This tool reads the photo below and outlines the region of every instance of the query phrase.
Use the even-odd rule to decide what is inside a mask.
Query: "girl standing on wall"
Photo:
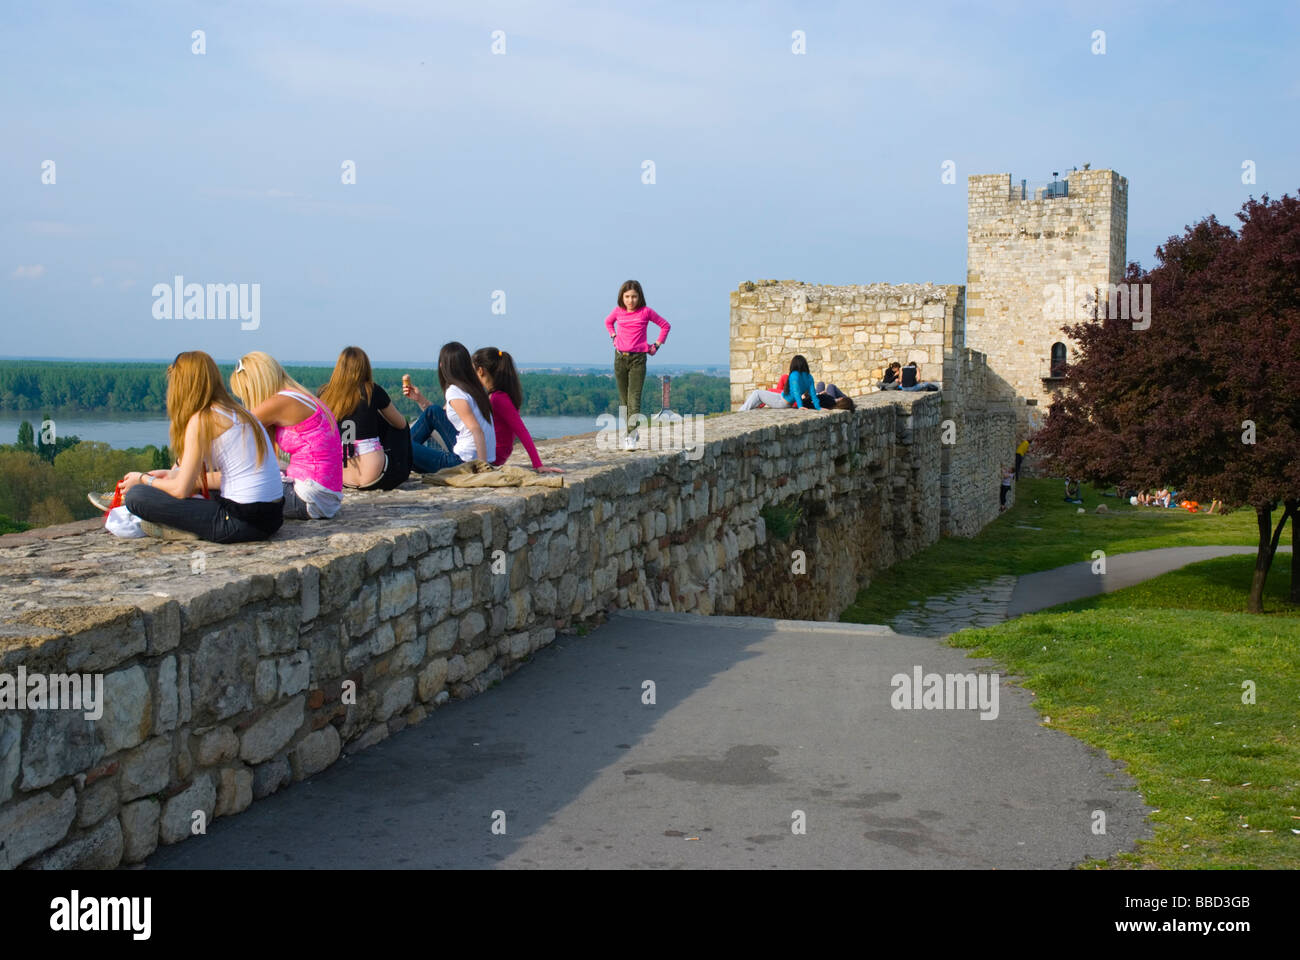
[[[471,358],[475,372],[487,393],[491,403],[496,441],[495,455],[491,462],[495,467],[503,464],[510,457],[516,435],[529,455],[533,468],[539,472],[562,473],[562,468],[543,466],[531,436],[518,412],[523,402],[521,385],[511,355],[494,347],[478,349]]]
[[[125,507],[144,522],[145,532],[158,537],[183,538],[186,534],[221,544],[269,539],[283,524],[283,488],[279,467],[264,426],[228,394],[214,360],[201,350],[180,353],[167,369],[167,408],[170,421],[170,444],[179,464],[173,469],[127,474],[122,483]]]
[[[329,519],[337,513],[342,503],[343,475],[339,429],[329,409],[306,388],[291,378],[275,359],[262,351],[254,351],[241,358],[230,378],[230,389],[274,436],[277,447],[290,458],[284,473],[284,516],[289,519]]]
[[[640,413],[641,398],[646,372],[647,356],[654,356],[665,342],[670,329],[669,322],[647,306],[642,288],[638,281],[628,279],[619,289],[616,308],[605,318],[605,325],[615,348],[614,368],[620,406],[626,408],[629,431],[624,440],[624,450],[635,450],[638,439],[638,431],[632,419]],[[658,341],[652,345],[647,343],[646,331],[649,323],[654,323],[660,330]]]

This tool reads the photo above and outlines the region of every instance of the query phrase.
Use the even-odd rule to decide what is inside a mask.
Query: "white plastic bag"
[[[142,528],[140,518],[133,514],[124,506],[111,508],[105,520],[105,528],[115,536],[125,538],[140,538],[146,536]]]

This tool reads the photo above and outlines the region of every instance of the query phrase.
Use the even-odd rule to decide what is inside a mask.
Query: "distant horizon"
[[[0,361],[19,361],[65,363],[167,364],[171,362],[171,358],[117,358],[87,357],[23,356],[0,354]],[[561,370],[612,369],[614,364],[561,362],[526,362],[516,361],[516,366],[522,369],[556,369]],[[409,367],[415,369],[437,369],[437,363],[428,361],[378,360],[371,358],[372,367],[385,368]],[[688,364],[687,363],[654,365],[657,369],[668,370],[681,369],[693,371],[729,370],[729,362],[718,363]],[[289,359],[279,361],[283,366],[334,367],[336,360],[305,360]],[[225,359],[214,357],[218,365],[235,363],[237,358]]]

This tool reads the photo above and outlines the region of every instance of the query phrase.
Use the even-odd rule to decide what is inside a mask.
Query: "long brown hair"
[[[368,404],[372,396],[373,386],[372,368],[367,354],[360,347],[348,346],[340,354],[329,381],[319,392],[319,398],[332,412],[336,421],[340,423],[352,414],[362,399]]]
[[[492,408],[486,392],[474,371],[470,355],[466,347],[459,342],[453,341],[443,345],[440,352],[438,364],[438,380],[445,396],[448,385],[455,385],[469,395],[475,403],[487,424],[492,424]]]
[[[486,371],[493,384],[493,392],[502,392],[509,398],[517,410],[521,410],[523,402],[522,387],[511,355],[495,347],[485,347],[476,351],[472,358],[473,365]]]
[[[199,350],[180,353],[168,368],[166,405],[170,420],[169,439],[175,462],[180,463],[184,453],[184,439],[187,426],[192,416],[199,415],[199,441],[202,459],[209,460],[213,438],[224,430],[218,430],[213,407],[218,405],[228,410],[250,427],[256,442],[258,466],[263,463],[269,448],[268,438],[260,423],[229,394],[224,385],[215,361],[206,353]],[[223,429],[228,426],[223,419],[221,425]]]

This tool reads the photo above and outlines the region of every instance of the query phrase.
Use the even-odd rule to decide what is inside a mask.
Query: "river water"
[[[168,440],[169,422],[165,416],[133,414],[91,414],[81,411],[64,414],[54,413],[51,417],[55,437],[77,435],[82,441],[100,441],[118,449],[165,445]],[[527,416],[524,421],[536,440],[597,431],[599,427],[594,417],[552,416]],[[39,434],[42,424],[42,414],[4,411],[0,413],[0,443],[10,444],[16,442],[19,425],[26,419]]]

